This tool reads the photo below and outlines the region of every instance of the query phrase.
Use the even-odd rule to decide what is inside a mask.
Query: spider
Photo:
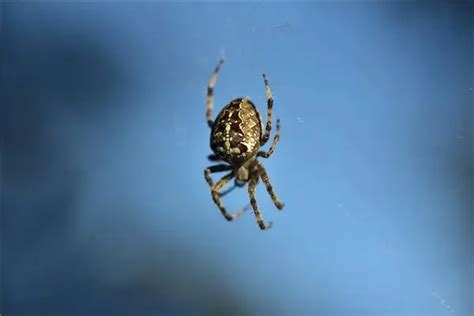
[[[212,119],[212,112],[214,103],[213,92],[218,73],[224,61],[221,59],[213,72],[209,81],[207,92],[207,111],[206,116],[208,124],[211,129],[210,146],[214,153],[208,157],[212,161],[224,161],[224,163],[207,167],[204,172],[205,178],[211,189],[212,199],[227,220],[232,221],[242,215],[250,207],[248,206],[233,214],[228,212],[221,202],[221,197],[237,186],[241,187],[248,183],[248,191],[250,198],[250,202],[260,229],[267,230],[272,226],[272,222],[266,224],[257,204],[255,196],[256,186],[261,178],[276,207],[281,210],[284,206],[274,192],[265,168],[256,158],[260,157],[267,158],[271,156],[280,138],[280,121],[276,120],[276,133],[270,147],[267,152],[258,150],[270,139],[273,99],[272,94],[267,77],[263,74],[267,99],[267,113],[265,131],[263,133],[261,116],[256,107],[248,98],[237,98],[232,100],[223,108],[214,121]],[[211,178],[212,173],[227,171],[231,171],[214,184]],[[235,177],[234,187],[224,192],[220,191]]]

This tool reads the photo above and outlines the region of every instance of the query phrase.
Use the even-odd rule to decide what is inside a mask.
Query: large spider
[[[258,225],[263,230],[269,229],[273,223],[265,224],[263,217],[259,210],[255,197],[256,186],[261,178],[276,207],[281,210],[284,206],[274,192],[265,168],[257,159],[257,157],[267,158],[271,156],[280,137],[280,123],[277,119],[276,132],[271,145],[267,152],[258,150],[269,140],[271,129],[271,122],[273,102],[272,93],[266,77],[263,73],[267,99],[267,116],[265,130],[263,133],[261,116],[254,104],[248,98],[236,98],[226,105],[217,116],[216,120],[212,121],[213,97],[213,91],[220,68],[224,61],[221,59],[210,78],[207,95],[207,122],[211,129],[210,146],[215,154],[209,156],[209,160],[216,161],[222,160],[227,163],[211,166],[205,169],[205,178],[210,187],[213,200],[224,216],[229,221],[233,221],[245,212],[249,207],[232,214],[227,211],[221,201],[221,196],[230,191],[220,193],[224,186],[235,177],[234,186],[243,186],[248,182],[248,191],[250,198],[250,203],[254,211]],[[210,173],[231,171],[214,184],[211,178]]]

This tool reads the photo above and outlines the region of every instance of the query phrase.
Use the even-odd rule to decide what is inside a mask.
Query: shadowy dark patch
[[[79,24],[67,33],[60,23],[48,26],[18,22],[14,7],[6,6],[2,34],[2,105],[1,126],[3,162],[2,256],[3,286],[1,311],[9,315],[134,315],[146,313],[189,313],[198,310],[212,314],[216,311],[243,311],[242,303],[225,302],[228,296],[235,297],[225,279],[219,278],[213,282],[205,282],[200,276],[209,266],[205,259],[199,260],[194,256],[193,265],[199,267],[191,271],[183,268],[180,256],[166,257],[166,262],[155,259],[161,256],[139,253],[142,257],[131,269],[145,275],[132,275],[130,281],[117,285],[111,284],[98,268],[94,251],[99,245],[104,244],[103,235],[93,238],[86,244],[77,238],[75,222],[82,211],[78,203],[88,175],[77,162],[74,152],[57,140],[64,137],[51,127],[99,119],[117,107],[112,101],[116,95],[126,95],[133,85],[127,70],[113,58],[114,52],[102,44],[100,36],[87,32],[81,36],[82,29]],[[167,239],[153,249],[158,254],[170,245],[177,254],[193,252],[174,240]],[[107,265],[112,271],[117,263],[112,257]],[[147,257],[151,263],[143,266],[145,270],[137,269]],[[124,251],[131,251],[117,243],[115,247]],[[82,150],[76,144],[68,144],[76,151]],[[113,230],[118,227],[109,227],[100,232],[106,234],[106,229]],[[137,209],[133,204],[122,208]]]

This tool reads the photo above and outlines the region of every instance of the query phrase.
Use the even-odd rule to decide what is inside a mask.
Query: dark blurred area
[[[2,315],[91,315],[200,314],[237,314],[245,312],[245,305],[235,300],[238,296],[218,272],[209,270],[211,265],[184,244],[169,238],[158,240],[134,240],[136,255],[124,255],[124,239],[118,232],[112,218],[99,224],[103,232],[91,234],[86,239],[78,239],[74,233],[81,210],[78,206],[78,197],[83,189],[88,173],[75,155],[80,146],[71,131],[78,133],[90,141],[95,137],[93,132],[81,130],[102,121],[106,124],[121,107],[110,98],[119,91],[122,99],[135,87],[126,68],[114,59],[113,52],[94,32],[80,26],[61,28],[39,14],[28,24],[28,14],[36,14],[35,5],[4,3],[2,7],[2,174]],[[113,212],[135,209],[136,205],[119,202]],[[140,261],[128,263],[134,267],[126,271],[112,271],[123,267],[123,260],[133,260],[134,256]],[[110,253],[97,254],[96,245],[105,244]],[[97,262],[99,257],[108,268],[108,272]],[[107,274],[121,273],[120,277],[112,277]],[[128,223],[127,230],[133,230],[133,223]],[[184,258],[189,259],[189,266],[183,263]]]

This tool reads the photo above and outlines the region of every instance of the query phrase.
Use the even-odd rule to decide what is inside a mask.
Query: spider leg
[[[283,209],[284,205],[279,199],[274,192],[269,178],[265,169],[263,165],[259,164],[260,174],[260,176],[266,187],[267,191],[271,197],[273,202],[275,205],[279,210]]]
[[[227,171],[233,169],[228,165],[222,164],[220,165],[216,165],[209,167],[205,169],[205,178],[211,188],[214,184],[211,177],[209,175],[213,173]],[[238,183],[236,178],[233,185],[233,186],[229,188],[225,191],[219,193],[220,197],[222,197],[233,191],[236,187],[241,187],[245,186],[246,183]]]
[[[224,191],[221,191],[220,194],[221,198],[222,197],[233,191],[237,188],[241,188],[246,185],[246,182],[241,183],[236,179],[234,179],[234,181],[233,185]]]
[[[212,189],[213,184],[214,186],[211,176],[210,178],[210,174],[218,172],[221,172],[230,170],[233,168],[229,165],[224,164],[220,164],[218,165],[210,166],[204,170],[204,175],[207,182]]]
[[[234,183],[234,185],[230,187],[224,191],[221,191],[219,194],[219,195],[221,198],[231,192],[234,191],[237,186]]]
[[[256,200],[255,195],[256,186],[258,182],[259,178],[258,174],[254,176],[253,175],[249,182],[248,191],[250,197],[250,201],[258,224],[261,229],[264,230],[270,229],[272,225],[272,221],[265,225],[264,219],[262,215],[259,210]]]
[[[215,184],[211,187],[211,191],[212,197],[214,202],[220,210],[223,215],[228,221],[232,221],[239,217],[240,216],[246,211],[249,209],[249,206],[246,206],[242,209],[233,214],[229,213],[222,204],[220,196],[220,191],[234,176],[233,172],[231,172],[223,177]]]
[[[276,146],[279,141],[280,137],[280,121],[281,120],[277,119],[276,124],[276,133],[274,137],[271,145],[268,151],[267,152],[261,151],[260,150],[257,154],[257,157],[261,157],[266,158],[270,157],[274,151]]]
[[[267,98],[267,114],[265,131],[261,138],[261,139],[260,143],[262,147],[268,140],[270,136],[272,121],[271,123],[273,104],[273,99],[271,89],[267,78],[265,74],[263,74],[264,81],[265,85],[265,90]]]
[[[212,113],[214,102],[213,97],[213,93],[214,87],[216,83],[217,77],[218,71],[219,73],[220,68],[224,61],[222,58],[217,65],[209,81],[207,91],[207,109],[206,116],[209,127],[212,128],[213,126]]]
[[[207,158],[211,161],[221,161],[222,159],[218,156],[214,154],[209,154]]]

